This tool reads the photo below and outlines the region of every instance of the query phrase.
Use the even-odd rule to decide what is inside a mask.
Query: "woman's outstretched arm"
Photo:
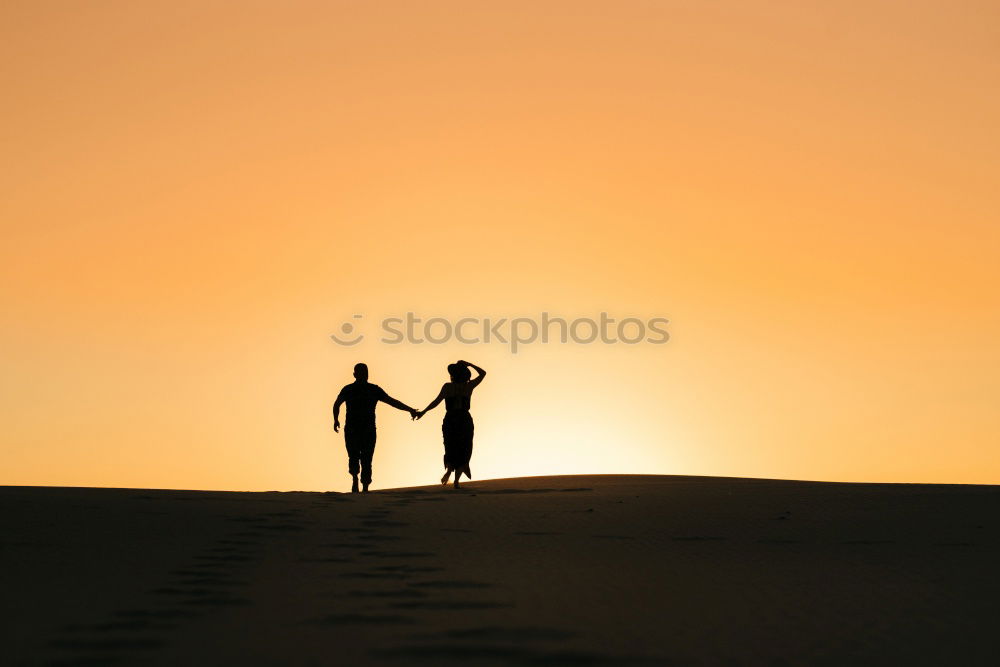
[[[418,420],[427,412],[431,410],[437,406],[444,398],[445,394],[445,385],[443,385],[442,388],[436,398],[423,410],[417,412],[416,417]]]
[[[468,367],[473,369],[479,374],[474,378],[469,381],[470,388],[474,388],[480,384],[486,374],[485,370],[469,362],[463,360],[458,362]]]

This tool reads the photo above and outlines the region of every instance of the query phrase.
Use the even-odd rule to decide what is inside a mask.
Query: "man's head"
[[[368,366],[364,363],[357,363],[354,367],[353,375],[358,381],[363,382],[367,382],[369,374]]]

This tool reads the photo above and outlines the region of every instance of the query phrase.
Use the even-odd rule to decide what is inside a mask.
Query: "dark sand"
[[[112,489],[1,487],[0,572],[3,596],[0,648],[5,664],[305,665],[954,664],[996,664],[1000,607],[1000,486],[838,484],[741,479],[652,476],[574,476],[471,482],[461,493],[437,486],[357,495],[306,493],[246,493]]]

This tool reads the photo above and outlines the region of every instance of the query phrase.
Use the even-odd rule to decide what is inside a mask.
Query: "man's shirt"
[[[355,382],[343,387],[338,396],[338,401],[343,400],[346,404],[346,424],[355,427],[375,427],[375,408],[379,401],[391,402],[393,401],[380,386],[370,383]]]

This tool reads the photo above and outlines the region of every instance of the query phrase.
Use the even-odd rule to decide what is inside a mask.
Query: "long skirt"
[[[446,468],[468,472],[473,447],[474,423],[469,411],[447,411],[442,424],[442,429],[445,452],[444,457],[444,464]]]

